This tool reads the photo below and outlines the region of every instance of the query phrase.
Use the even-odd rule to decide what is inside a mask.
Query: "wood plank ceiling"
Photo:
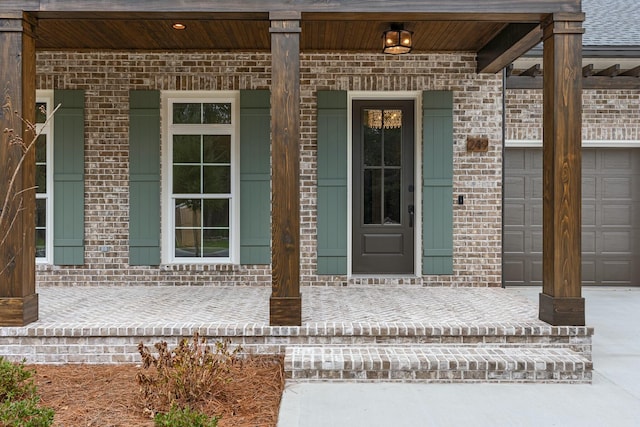
[[[71,49],[108,50],[124,49],[143,50],[237,50],[270,51],[269,18],[265,13],[243,14],[147,14],[54,14],[38,13],[37,49]],[[436,19],[432,16],[415,14],[398,16],[388,16],[376,14],[364,15],[349,15],[336,18],[328,14],[302,16],[301,51],[348,51],[381,52],[382,33],[393,22],[403,22],[405,28],[414,32],[414,52],[478,51],[507,26],[508,20],[497,19],[481,21],[467,19],[463,16],[452,16],[450,20]],[[181,31],[174,30],[171,25],[177,21],[186,25],[186,29]]]

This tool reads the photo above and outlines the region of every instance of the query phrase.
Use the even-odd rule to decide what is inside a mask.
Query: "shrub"
[[[155,372],[150,374],[139,372],[137,376],[145,406],[151,413],[168,412],[173,408],[184,409],[188,407],[195,407],[204,402],[216,398],[223,390],[223,385],[231,380],[231,367],[238,362],[237,353],[241,351],[240,347],[230,351],[228,342],[216,342],[214,352],[207,344],[206,339],[201,337],[196,333],[191,341],[184,338],[174,350],[169,350],[166,342],[159,342],[154,345],[158,353],[157,357],[153,356],[147,347],[140,343],[138,349],[141,355],[144,369],[155,368]]]
[[[217,417],[209,417],[206,415],[192,410],[188,407],[181,409],[174,405],[167,414],[160,413],[155,416],[154,421],[155,426],[162,427],[217,427],[218,419]]]
[[[0,356],[0,426],[25,427],[45,427],[49,426],[53,423],[54,413],[52,409],[40,406],[40,399],[37,393],[37,389],[33,381],[33,372],[26,369],[23,362],[18,364],[10,362]]]

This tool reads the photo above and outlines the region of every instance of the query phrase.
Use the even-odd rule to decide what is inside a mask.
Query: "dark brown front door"
[[[415,221],[414,182],[414,101],[367,101],[353,101],[353,236],[352,273],[357,274],[414,274],[414,231]]]

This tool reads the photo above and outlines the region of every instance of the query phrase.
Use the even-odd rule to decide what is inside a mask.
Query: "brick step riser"
[[[287,371],[285,372],[287,380],[298,382],[381,382],[460,383],[554,383],[590,384],[592,380],[592,371],[549,371],[479,370],[475,371],[443,370],[375,371],[360,370],[326,371],[319,370],[304,373]]]
[[[287,347],[294,345],[339,346],[380,345],[404,345],[468,347],[528,347],[567,348],[590,359],[591,355],[591,337],[530,336],[524,337],[502,336],[468,337],[464,340],[457,340],[447,336],[435,337],[398,337],[352,336],[348,337],[308,336],[212,336],[207,338],[210,343],[220,340],[229,340],[232,345],[240,345],[246,352],[258,354],[284,354]],[[0,354],[14,360],[26,359],[28,363],[139,363],[140,359],[137,348],[140,341],[151,348],[156,342],[166,341],[170,347],[177,345],[182,336],[137,336],[93,336],[3,337],[0,346]],[[187,333],[186,338],[192,337]]]
[[[565,348],[523,347],[464,347],[456,346],[436,347],[432,346],[396,347],[383,346],[333,347],[294,346],[288,349],[285,358],[285,373],[288,379],[301,382],[316,381],[373,381],[458,382],[510,382],[591,383],[593,363],[587,358]]]

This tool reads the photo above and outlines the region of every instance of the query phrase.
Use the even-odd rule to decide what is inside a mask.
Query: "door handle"
[[[412,204],[410,205],[408,205],[409,221],[409,227],[412,228],[413,228],[414,216],[414,205]]]

